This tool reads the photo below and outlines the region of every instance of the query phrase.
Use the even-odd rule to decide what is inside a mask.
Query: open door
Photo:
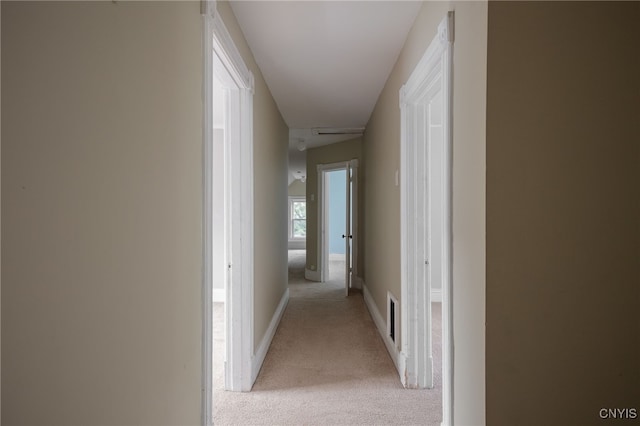
[[[318,260],[320,267],[320,281],[338,278],[336,277],[330,278],[329,264],[330,250],[335,250],[334,255],[344,256],[344,277],[345,295],[349,295],[350,288],[362,288],[359,281],[357,268],[358,258],[358,202],[358,159],[336,163],[318,165],[318,214]]]
[[[345,222],[346,226],[345,232],[342,236],[345,241],[345,295],[349,296],[349,289],[354,286],[353,280],[357,275],[357,180],[357,170],[358,164],[357,160],[352,160],[346,163],[345,186],[346,184],[346,218]]]
[[[351,228],[352,221],[351,212],[351,170],[350,163],[346,162],[345,182],[346,186],[346,207],[345,234],[341,235],[345,242],[345,295],[348,296],[351,285],[351,263],[352,259],[351,254],[351,243],[352,239]]]

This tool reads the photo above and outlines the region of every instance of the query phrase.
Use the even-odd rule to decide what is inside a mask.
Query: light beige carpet
[[[344,297],[340,263],[330,266],[333,279],[325,283],[306,281],[299,271],[304,269],[304,251],[290,251],[290,300],[259,375],[252,391],[247,393],[225,392],[222,388],[222,354],[214,349],[214,367],[216,374],[214,381],[214,424],[222,425],[437,425],[441,422],[440,325],[440,304],[433,304],[435,388],[430,390],[411,390],[403,389],[392,361],[364,303],[362,295],[357,293]],[[223,306],[216,303],[215,312],[219,321],[214,337],[214,345],[220,350],[225,338],[222,331]]]

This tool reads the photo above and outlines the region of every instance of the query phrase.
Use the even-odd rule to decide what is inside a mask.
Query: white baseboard
[[[225,290],[224,288],[220,289],[215,289],[215,287],[212,291],[212,300],[215,304],[215,302],[220,302],[224,303],[226,301],[225,294]]]
[[[261,368],[275,333],[284,313],[287,304],[289,299],[289,289],[286,289],[276,309],[265,334],[255,354],[252,358],[251,384],[253,384],[255,381]]]
[[[362,282],[363,295],[365,303],[374,322],[381,336],[399,374],[400,374],[400,354],[395,344],[386,333],[386,325],[366,285]]]
[[[441,289],[432,289],[431,292],[431,302],[442,302],[442,293]]]
[[[319,270],[315,270],[315,271],[307,269],[305,269],[305,279],[313,281],[317,281],[320,282],[321,280],[321,275]]]

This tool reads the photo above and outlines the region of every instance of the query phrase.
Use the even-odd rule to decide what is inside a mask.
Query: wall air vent
[[[398,333],[399,313],[399,307],[397,299],[389,292],[387,292],[387,337],[394,343],[396,347],[399,347]]]
[[[365,129],[362,127],[358,128],[312,128],[312,134],[316,136],[327,135],[362,135]]]

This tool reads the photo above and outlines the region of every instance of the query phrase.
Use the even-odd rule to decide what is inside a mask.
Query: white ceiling
[[[290,130],[291,145],[294,151],[297,138],[303,138],[308,148],[346,139],[324,136],[312,136],[310,129],[318,127],[365,127],[369,119],[378,97],[404,43],[409,30],[421,6],[421,1],[232,1],[231,6],[277,105]],[[298,171],[302,165],[291,164]]]

